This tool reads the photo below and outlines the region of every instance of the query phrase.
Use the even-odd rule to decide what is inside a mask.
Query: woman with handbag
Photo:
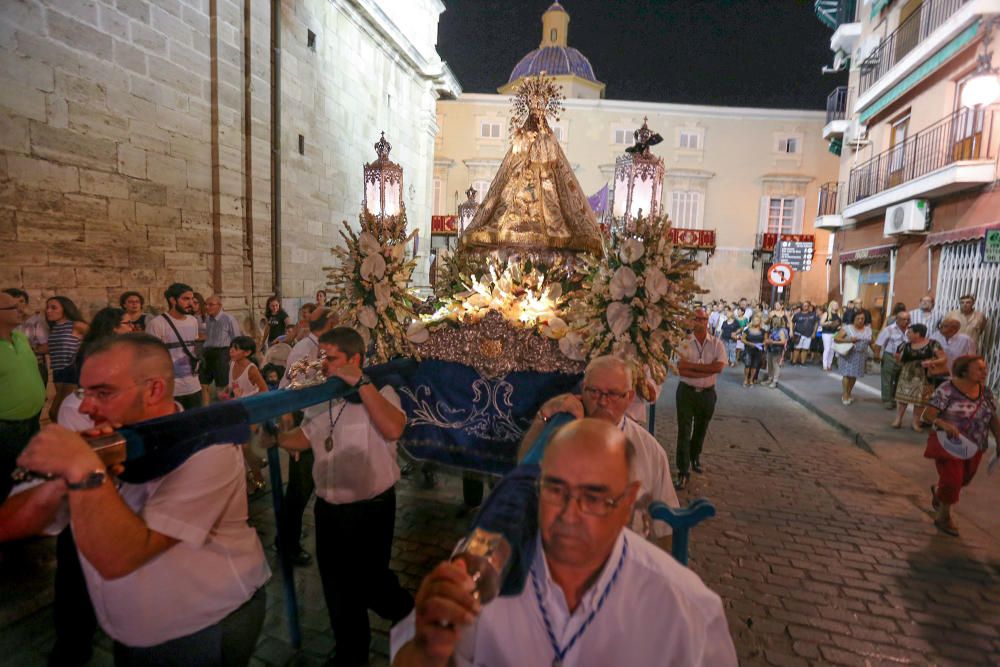
[[[921,324],[913,324],[906,329],[905,335],[907,342],[902,344],[894,356],[901,367],[895,397],[897,408],[896,419],[890,424],[894,428],[900,428],[908,405],[913,405],[913,430],[919,432],[923,430],[920,421],[921,408],[926,406],[935,388],[929,374],[929,369],[946,361],[946,355],[939,342],[926,337],[926,326]]]
[[[822,360],[823,370],[828,371],[832,370],[832,364],[835,356],[834,343],[834,338],[839,331],[843,323],[841,310],[837,301],[831,299],[821,317],[820,325],[823,347]]]
[[[864,313],[858,312],[851,323],[843,327],[836,335],[834,340],[837,345],[837,353],[841,356],[838,360],[838,368],[842,378],[842,403],[847,406],[853,403],[852,392],[858,378],[864,376],[868,350],[874,350],[874,344],[871,327],[865,324]]]
[[[990,432],[1000,446],[1000,419],[995,398],[985,384],[988,375],[986,361],[979,355],[968,355],[955,358],[952,369],[952,378],[936,389],[923,413],[923,421],[936,429],[929,433],[924,458],[934,459],[939,478],[937,485],[931,487],[932,506],[935,511],[935,526],[949,535],[958,536],[958,530],[951,516],[951,508],[958,502],[961,488],[971,483],[987,446]]]
[[[761,315],[755,312],[752,316],[749,324],[742,334],[742,341],[744,345],[745,375],[744,386],[747,387],[758,383],[759,372],[764,362],[764,345],[766,333],[762,327]]]
[[[788,336],[787,321],[783,314],[772,312],[769,322],[770,326],[765,343],[768,378],[768,384],[772,389],[777,387],[784,350]]]

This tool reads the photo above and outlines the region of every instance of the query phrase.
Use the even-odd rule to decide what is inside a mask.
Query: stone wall
[[[137,289],[153,304],[162,305],[162,289],[172,281],[186,281],[205,294],[222,291],[232,312],[260,308],[272,289],[270,139],[270,3],[239,0],[7,0],[0,9],[0,285],[25,287],[34,301],[55,293],[72,297],[87,313],[115,301],[122,290]],[[418,0],[425,25],[414,25],[420,48],[393,34],[391,18],[372,10],[393,3],[357,0],[285,0],[282,4],[282,295],[293,300],[310,295],[325,281],[323,269],[341,219],[356,221],[361,201],[361,165],[375,157],[371,146],[383,128],[395,147],[392,157],[406,168],[409,217],[428,244],[434,132],[434,103],[440,87],[428,72],[442,65],[423,56],[443,6],[435,0]],[[307,45],[307,30],[315,34],[314,47]]]

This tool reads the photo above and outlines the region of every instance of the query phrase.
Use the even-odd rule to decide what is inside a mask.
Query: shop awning
[[[895,243],[842,252],[840,253],[839,258],[840,263],[858,263],[890,256],[892,250],[898,247]]]
[[[927,246],[937,246],[952,243],[971,241],[981,239],[985,236],[987,231],[1000,229],[1000,222],[965,228],[945,231],[929,234],[926,239]]]

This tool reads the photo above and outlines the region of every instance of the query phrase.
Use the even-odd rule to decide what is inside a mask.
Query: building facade
[[[166,284],[183,280],[204,293],[222,292],[231,311],[259,312],[267,296],[277,289],[290,309],[325,283],[325,270],[342,219],[356,224],[363,196],[362,165],[376,158],[373,146],[383,129],[394,147],[392,157],[405,168],[405,200],[411,225],[420,231],[425,254],[429,250],[436,100],[459,93],[458,84],[436,53],[437,23],[444,6],[439,0],[288,0],[276,3],[252,3],[247,0],[143,0],[78,2],[5,2],[0,9],[0,167],[4,184],[0,215],[0,285],[24,287],[35,298],[64,293],[90,312],[115,300],[123,289],[136,289],[157,305]],[[280,178],[272,179],[272,117],[280,112]],[[277,46],[279,76],[273,77],[271,57]],[[272,215],[273,201],[280,201],[279,216]]]
[[[506,151],[511,91],[524,76],[545,72],[563,86],[565,111],[553,128],[585,192],[599,194],[612,182],[616,159],[633,141],[633,134],[647,118],[649,127],[665,138],[652,152],[665,160],[665,176],[660,209],[670,214],[676,228],[714,231],[714,251],[695,251],[703,265],[697,279],[712,297],[772,300],[772,292],[763,275],[770,262],[773,239],[781,235],[815,236],[816,252],[812,270],[796,275],[785,300],[822,299],[827,293],[826,257],[829,235],[812,227],[820,185],[836,174],[837,162],[819,136],[825,118],[823,112],[686,105],[603,99],[605,84],[599,81],[588,59],[568,45],[569,14],[556,2],[544,13],[541,45],[514,65],[510,80],[499,87],[500,94],[467,94],[437,103],[439,133],[435,147],[433,211],[438,216],[455,215],[471,184],[481,201]]]
[[[830,42],[837,68],[849,68],[849,83],[831,92],[823,135],[841,155],[838,181],[822,184],[818,226],[834,231],[833,264],[837,269],[831,297],[859,298],[883,320],[891,305],[900,301],[913,309],[924,294],[935,295],[937,316],[958,308],[958,298],[964,294],[976,295],[978,308],[987,314],[991,324],[980,342],[980,351],[988,355],[993,383],[1000,380],[997,321],[1000,317],[1000,264],[984,252],[987,235],[1000,228],[1000,194],[997,190],[997,106],[993,103],[971,105],[966,90],[981,60],[996,69],[1000,60],[989,45],[997,29],[1000,2],[993,0],[829,0],[817,3],[817,16],[835,30]]]

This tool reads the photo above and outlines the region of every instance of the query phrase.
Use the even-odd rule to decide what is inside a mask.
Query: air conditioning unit
[[[868,37],[858,48],[854,62],[859,63],[863,63],[879,46],[881,42],[881,38],[877,35],[872,34]]]
[[[916,199],[904,202],[900,204],[888,207],[886,211],[884,227],[884,236],[903,234],[925,233],[929,229],[930,215],[930,207],[927,200]]]

